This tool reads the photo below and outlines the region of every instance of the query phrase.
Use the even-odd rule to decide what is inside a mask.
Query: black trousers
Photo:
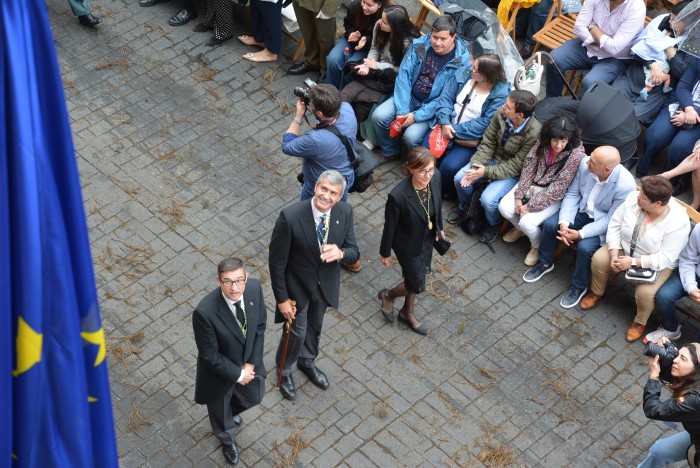
[[[231,445],[236,442],[236,433],[237,429],[233,421],[233,417],[258,404],[262,401],[265,391],[265,377],[257,375],[246,385],[235,384],[231,388],[222,398],[214,402],[206,404],[211,425],[214,433],[219,440],[225,445]]]
[[[274,2],[255,0],[251,0],[251,25],[254,39],[258,42],[264,43],[267,49],[274,54],[279,54],[281,49],[282,19],[281,11],[282,9],[282,4],[281,0]]]

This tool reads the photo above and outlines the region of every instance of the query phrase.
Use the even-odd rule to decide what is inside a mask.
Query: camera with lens
[[[301,99],[306,104],[304,105],[308,106],[310,101],[308,88],[303,87],[299,86],[300,87],[295,87],[293,91],[294,95]]]
[[[643,354],[650,357],[659,356],[659,364],[661,369],[660,378],[665,381],[669,382],[672,380],[671,369],[674,360],[678,355],[678,349],[672,342],[666,342],[661,345],[650,341],[646,345]]]

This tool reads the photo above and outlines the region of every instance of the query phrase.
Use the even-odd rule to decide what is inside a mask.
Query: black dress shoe
[[[205,44],[208,46],[213,47],[217,46],[221,44],[227,40],[231,38],[229,37],[220,39],[215,36],[214,36]]]
[[[196,11],[190,12],[187,8],[183,8],[180,12],[175,15],[168,20],[168,24],[172,26],[181,26],[198,17],[198,13]]]
[[[82,15],[78,17],[79,21],[80,24],[84,26],[90,27],[94,27],[101,23],[102,21],[100,18],[89,13],[86,15]]]
[[[239,460],[239,452],[235,442],[231,445],[223,445],[222,448],[223,453],[226,460],[230,465],[236,465]]]
[[[139,0],[139,6],[144,7],[150,7],[155,5],[159,3],[163,3],[169,0]]]
[[[291,376],[283,376],[280,385],[280,391],[283,397],[287,399],[292,401],[295,399],[296,395],[295,385],[293,381]]]
[[[524,44],[519,51],[519,54],[524,60],[528,58],[532,55],[534,49],[534,45]]]
[[[325,83],[326,81],[326,73],[320,73],[317,82],[320,83]]]
[[[324,390],[328,388],[330,384],[328,379],[326,375],[315,366],[315,364],[309,367],[302,366],[298,364],[297,366],[300,371],[307,375],[307,376],[314,385]]]
[[[235,426],[240,426],[242,423],[243,422],[242,419],[240,415],[235,415],[233,418],[233,422]]]
[[[319,68],[307,66],[303,61],[292,66],[287,70],[288,74],[293,75],[301,75],[313,71],[318,71]]]

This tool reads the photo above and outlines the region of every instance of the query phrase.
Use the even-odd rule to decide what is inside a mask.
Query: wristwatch
[[[588,26],[588,30],[590,31],[594,28],[599,26],[594,22],[591,22]]]

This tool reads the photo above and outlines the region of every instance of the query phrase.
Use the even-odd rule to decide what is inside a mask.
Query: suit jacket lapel
[[[217,312],[220,318],[233,334],[241,343],[245,343],[245,338],[241,330],[233,316],[233,313],[228,305],[224,299],[220,291],[219,303],[219,307]]]
[[[315,223],[311,206],[311,202],[310,200],[306,209],[305,207],[304,214],[299,219],[300,227],[306,239],[311,252],[317,252],[320,257],[320,251],[318,239],[316,234]]]
[[[258,321],[258,316],[260,305],[255,303],[255,299],[256,295],[251,292],[247,298],[244,293],[245,307],[245,311],[247,319],[247,325],[244,356],[247,363],[251,354]]]
[[[408,202],[409,206],[411,206],[418,215],[419,219],[423,220],[423,223],[427,225],[427,218],[425,210],[423,207],[416,191],[413,187],[410,175],[407,180],[406,189],[406,195]]]

